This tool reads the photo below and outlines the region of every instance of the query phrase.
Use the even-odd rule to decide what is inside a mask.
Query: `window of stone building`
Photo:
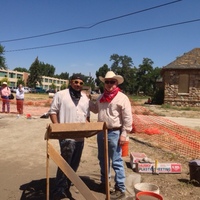
[[[179,93],[189,93],[189,75],[187,74],[180,74],[179,77],[178,92]]]

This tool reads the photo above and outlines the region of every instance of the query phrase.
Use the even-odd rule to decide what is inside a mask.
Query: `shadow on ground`
[[[178,181],[186,184],[190,184],[196,187],[200,187],[200,183],[196,180],[180,179],[178,179]]]
[[[24,184],[20,186],[20,190],[22,190],[23,191],[20,200],[45,200],[46,198],[46,179],[42,179],[38,180],[34,180],[28,183]],[[50,190],[51,192],[55,185],[55,180],[56,179],[52,178],[50,180]]]
[[[20,200],[46,200],[46,178],[38,180],[34,180],[28,183],[21,185],[19,189],[23,191]],[[85,184],[86,184],[89,189],[96,192],[100,192],[98,189],[99,184],[97,183],[89,177],[87,176],[80,176],[80,177]],[[50,200],[52,199],[51,190],[52,192],[55,186],[55,178],[51,178],[49,179],[50,183]],[[73,191],[75,190],[73,184],[70,190],[73,197]]]

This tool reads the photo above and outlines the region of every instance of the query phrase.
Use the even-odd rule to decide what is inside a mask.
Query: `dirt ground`
[[[0,196],[1,200],[45,200],[46,168],[46,143],[44,139],[44,135],[46,131],[46,126],[50,123],[50,119],[43,119],[39,117],[48,109],[46,108],[34,108],[31,110],[36,110],[37,114],[33,112],[31,119],[27,119],[25,115],[18,118],[16,114],[6,114],[0,113],[0,132],[1,136],[0,145],[0,175],[1,179]],[[139,139],[136,134],[130,134],[129,149],[129,153],[134,151],[143,152],[151,159],[158,159],[159,162],[174,162],[181,163],[182,167],[182,172],[179,174],[161,174],[157,175],[147,174],[141,174],[141,182],[146,182],[155,184],[159,187],[160,193],[165,200],[200,200],[200,189],[199,185],[191,184],[188,164],[189,160],[183,157],[179,157],[172,152],[168,152],[161,149],[155,148]],[[99,177],[99,167],[97,157],[97,151],[96,136],[94,136],[85,140],[85,145],[80,166],[77,173],[91,190],[97,198],[98,200],[105,199],[105,194],[98,191]],[[196,124],[200,118],[199,112],[193,111],[169,111],[156,106],[152,106],[149,108],[153,110],[158,114],[168,117],[175,121],[182,117],[182,118],[179,122],[196,130],[200,130],[200,121]],[[130,166],[130,160],[129,155],[123,158],[127,178],[136,174]],[[57,168],[52,160],[50,163],[50,189],[52,189],[54,185],[54,180]],[[85,199],[73,185],[71,191],[73,198],[77,200],[81,200]],[[133,187],[129,184],[126,193],[128,197],[134,196]],[[51,140],[54,147],[59,151],[58,143],[57,140]],[[96,115],[92,115],[93,122],[96,120]],[[188,124],[186,123],[189,119],[192,120]],[[26,113],[29,112],[27,107]]]

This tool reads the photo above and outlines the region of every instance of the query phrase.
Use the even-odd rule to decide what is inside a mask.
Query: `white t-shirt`
[[[17,88],[16,93],[16,99],[24,99],[24,88],[22,87],[20,91],[19,88]]]

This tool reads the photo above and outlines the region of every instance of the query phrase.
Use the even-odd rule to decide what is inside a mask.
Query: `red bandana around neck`
[[[117,87],[111,91],[107,91],[105,88],[102,98],[100,99],[100,103],[109,102],[113,101],[112,100],[117,94],[120,90],[121,89]]]

